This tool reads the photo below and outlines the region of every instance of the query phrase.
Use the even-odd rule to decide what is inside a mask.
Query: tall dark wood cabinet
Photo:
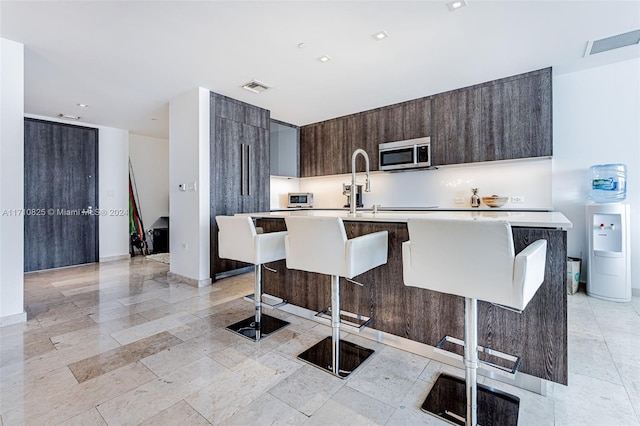
[[[217,275],[247,266],[245,263],[219,258],[217,245],[218,229],[215,220],[216,215],[228,215],[264,211],[268,211],[270,207],[270,151],[269,140],[270,112],[266,110],[212,92],[210,102],[210,190],[211,194],[210,207],[210,234],[211,278],[215,279]]]

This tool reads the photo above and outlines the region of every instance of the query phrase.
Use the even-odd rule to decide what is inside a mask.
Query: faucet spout
[[[358,155],[362,155],[365,159],[366,173],[365,192],[371,192],[370,183],[370,168],[369,157],[367,153],[362,149],[356,149],[352,155],[352,177],[350,197],[350,214],[355,214],[356,212],[357,201],[356,198],[357,191],[356,172],[356,160]]]

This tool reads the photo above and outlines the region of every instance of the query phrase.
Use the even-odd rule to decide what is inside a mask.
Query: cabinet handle
[[[248,185],[247,183],[248,190],[247,195],[251,195],[251,182],[252,172],[251,174],[252,166],[250,156],[250,146],[251,145],[247,144],[247,172],[248,177],[247,179]]]
[[[244,143],[242,143],[241,146],[241,169],[240,190],[240,195],[246,195],[244,194],[245,182],[245,156]]]

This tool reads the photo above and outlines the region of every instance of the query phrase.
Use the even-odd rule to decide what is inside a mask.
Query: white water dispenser
[[[630,261],[629,255],[630,247],[629,235],[630,205],[621,203],[609,203],[605,204],[586,204],[586,216],[589,254],[587,276],[587,293],[591,296],[611,301],[626,302],[631,300]]]

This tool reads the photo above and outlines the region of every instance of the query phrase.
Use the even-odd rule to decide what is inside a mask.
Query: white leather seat
[[[219,245],[219,257],[236,260],[254,264],[254,265],[267,263],[279,260],[285,259],[285,248],[284,243],[287,232],[285,231],[261,234],[258,234],[254,225],[252,218],[248,216],[217,216],[216,219],[219,229],[218,239]]]
[[[341,218],[322,217],[287,217],[285,220],[289,234],[285,239],[287,268],[330,275],[352,278],[387,262],[388,246],[388,231],[382,231],[348,239],[346,233],[343,222]]]
[[[254,299],[255,315],[232,325],[227,328],[253,340],[257,341],[289,324],[277,318],[262,314],[262,297],[261,266],[266,263],[277,261],[285,258],[285,243],[286,231],[267,233],[258,233],[251,217],[247,216],[217,216],[216,221],[219,229],[218,238],[218,245],[219,257],[255,264],[254,293]]]
[[[421,218],[408,220],[409,241],[403,243],[403,277],[405,285],[461,296],[465,299],[464,353],[466,400],[466,413],[460,417],[468,425],[476,425],[478,420],[477,391],[477,369],[479,365],[489,369],[497,367],[479,361],[478,350],[490,351],[478,346],[477,331],[477,301],[481,300],[508,307],[520,311],[524,310],[543,282],[546,260],[547,240],[536,240],[516,255],[514,247],[511,227],[507,222],[486,220],[458,220]],[[439,406],[433,409],[434,399],[430,400],[431,394],[442,395],[448,392],[437,389],[440,383],[449,386],[452,382],[449,377],[442,381],[440,376],[422,408],[439,416],[450,409]],[[518,358],[500,353],[501,357],[513,360]],[[515,409],[516,423],[518,408],[517,404]]]
[[[515,256],[511,226],[506,222],[433,219],[409,219],[408,226],[410,241],[403,243],[403,278],[406,285],[490,302],[510,307],[520,311],[524,309],[543,282],[547,240],[537,240]]]
[[[342,218],[298,216],[285,217],[288,234],[285,240],[286,262],[288,268],[329,275],[331,276],[331,314],[332,336],[323,340],[299,355],[300,358],[340,377],[345,378],[372,354],[374,351],[340,339],[340,277],[352,278],[387,262],[388,246],[388,231],[380,231],[348,240]]]

